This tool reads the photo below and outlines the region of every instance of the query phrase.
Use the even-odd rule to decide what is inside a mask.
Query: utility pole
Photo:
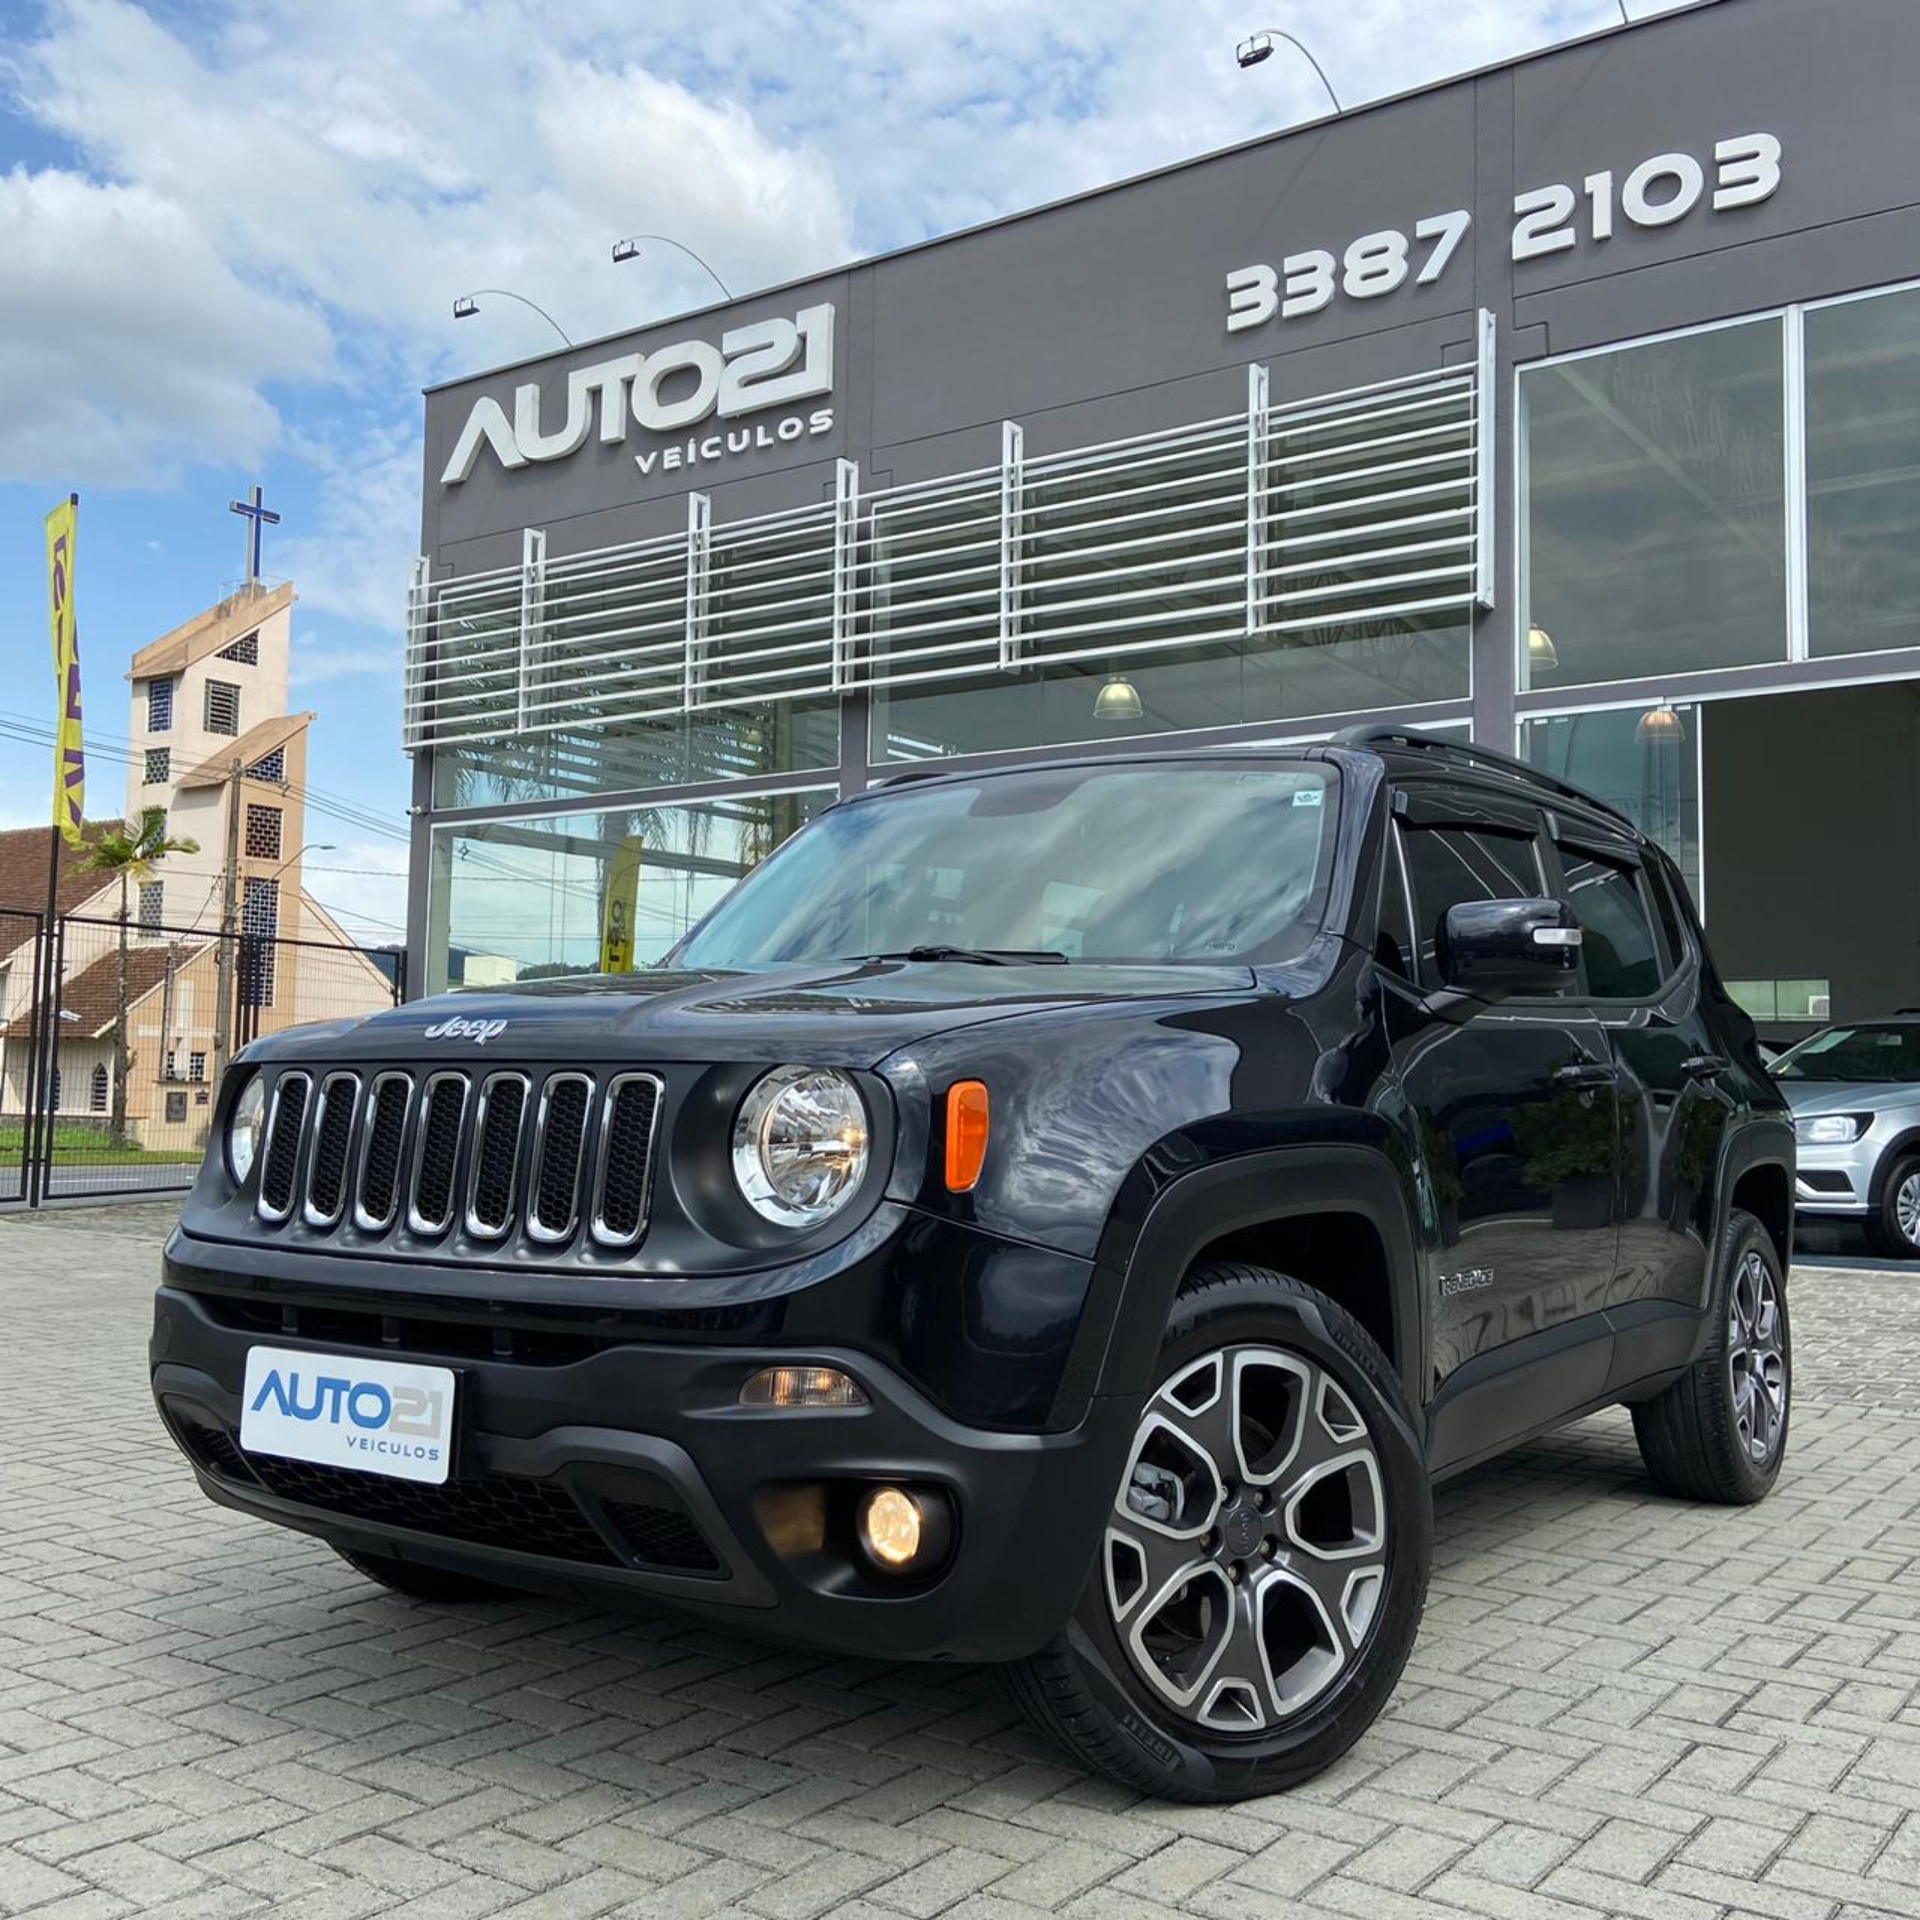
[[[242,761],[236,754],[228,773],[219,943],[216,956],[217,973],[214,1048],[214,1083],[219,1084],[230,1054],[239,979],[237,947],[238,870],[239,866]]]

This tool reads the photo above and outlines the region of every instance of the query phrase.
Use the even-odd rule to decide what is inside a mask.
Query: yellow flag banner
[[[81,844],[85,799],[85,765],[75,595],[78,496],[74,495],[46,517],[52,649],[56,688],[56,731],[52,822],[76,848]]]
[[[604,905],[600,971],[610,975],[634,970],[634,938],[638,891],[644,847],[639,836],[629,836],[615,852],[608,873]]]

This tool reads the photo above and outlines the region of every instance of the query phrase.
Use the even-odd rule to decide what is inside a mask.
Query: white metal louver
[[[434,584],[417,562],[409,605],[404,724],[408,749],[822,697],[861,687],[981,678],[1040,665],[1261,638],[1312,642],[1460,617],[1473,602],[1492,605],[1493,319],[1482,312],[1472,362],[1325,396],[1271,403],[1265,367],[1251,367],[1244,414],[1030,459],[1018,424],[1007,423],[998,466],[862,495],[857,467],[841,460],[833,501],[716,526],[705,495],[691,494],[687,530],[666,537],[549,560],[542,531],[528,530],[522,564]]]

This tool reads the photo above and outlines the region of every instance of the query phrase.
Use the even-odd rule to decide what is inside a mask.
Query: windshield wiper
[[[1068,964],[1069,956],[1062,952],[1047,950],[983,949],[944,944],[925,944],[898,951],[879,952],[865,957],[874,960],[902,960],[926,962],[948,961],[988,965],[1048,964]]]

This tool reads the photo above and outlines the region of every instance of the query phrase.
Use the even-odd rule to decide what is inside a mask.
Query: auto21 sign
[[[834,306],[824,302],[784,316],[728,328],[718,343],[693,339],[615,357],[567,372],[564,416],[556,423],[546,417],[538,382],[521,383],[514,391],[512,413],[490,395],[476,399],[440,479],[450,487],[468,479],[485,451],[506,471],[568,459],[596,436],[603,444],[621,444],[634,426],[659,439],[632,455],[642,474],[671,471],[831,432],[834,420],[832,407],[802,408],[799,403],[831,395],[834,359]],[[790,408],[774,420],[748,418]],[[725,423],[700,432],[709,421]]]
[[[1521,262],[1585,245],[1604,244],[1624,227],[1657,228],[1673,225],[1702,209],[1710,215],[1761,203],[1775,192],[1781,179],[1781,143],[1773,134],[1751,133],[1717,140],[1707,161],[1682,151],[1658,153],[1622,170],[1610,168],[1587,174],[1580,182],[1554,182],[1517,193],[1509,244],[1512,261]],[[1473,223],[1469,209],[1457,208],[1424,216],[1407,229],[1389,228],[1355,236],[1335,250],[1315,247],[1288,254],[1277,265],[1253,264],[1226,275],[1227,331],[1233,332],[1317,313],[1340,297],[1357,301],[1390,296],[1409,282],[1428,286],[1441,278]]]

